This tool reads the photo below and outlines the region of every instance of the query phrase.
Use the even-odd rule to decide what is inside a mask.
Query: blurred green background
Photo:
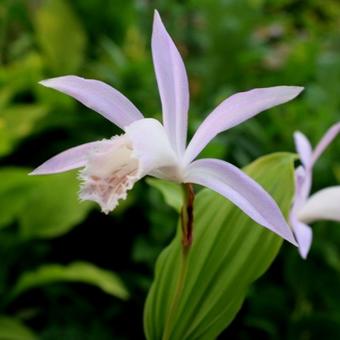
[[[162,200],[160,193],[143,181],[139,182],[118,209],[106,217],[94,204],[77,202],[78,185],[76,172],[59,175],[34,178],[26,176],[30,170],[58,152],[81,143],[109,137],[120,132],[111,123],[66,96],[37,85],[39,80],[55,76],[74,74],[107,82],[122,92],[135,103],[146,116],[160,118],[160,105],[150,53],[150,42],[153,10],[157,8],[183,56],[190,80],[191,101],[190,118],[190,135],[210,110],[223,99],[235,92],[253,88],[277,85],[305,85],[305,92],[297,100],[269,111],[217,137],[201,154],[223,158],[239,166],[244,166],[261,155],[277,151],[294,151],[292,135],[295,130],[303,131],[315,145],[329,126],[340,119],[340,2],[336,0],[198,0],[194,1],[64,0],[1,0],[0,5],[0,331],[0,339],[17,339],[35,339],[33,332],[41,339],[89,340],[106,339],[143,339],[142,321],[143,305],[152,280],[154,264],[158,254],[169,242],[174,234],[177,216]],[[318,339],[334,339],[340,337],[340,227],[334,223],[317,223],[313,225],[315,238],[308,261],[301,260],[296,250],[286,244],[268,273],[253,286],[241,311],[231,326],[221,335],[219,339]],[[316,164],[313,190],[340,182],[339,139]]]

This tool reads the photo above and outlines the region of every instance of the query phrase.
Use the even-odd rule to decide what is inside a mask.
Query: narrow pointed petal
[[[334,124],[326,133],[316,147],[313,153],[312,158],[312,164],[314,164],[321,155],[329,145],[340,132],[340,122]]]
[[[307,168],[311,162],[312,156],[312,147],[309,141],[306,136],[302,133],[298,131],[294,133],[294,138],[296,149],[300,157],[302,164]]]
[[[312,229],[307,225],[297,220],[296,219],[292,225],[295,236],[298,242],[298,249],[300,254],[303,259],[306,259],[310,249],[312,243],[313,235]]]
[[[322,190],[314,194],[310,197],[302,208],[299,212],[298,217],[302,222],[309,223],[319,220],[323,220],[340,221],[340,186],[334,186]]]
[[[99,148],[103,148],[107,145],[107,141],[97,141],[84,144],[71,148],[60,153],[45,162],[37,168],[30,173],[30,175],[42,175],[58,173],[65,172],[74,169],[81,168],[86,164],[87,156],[92,150]]]
[[[224,196],[231,201],[256,222],[277,234],[297,246],[292,231],[286,222],[278,206],[271,196],[256,182],[232,164],[216,159],[202,159],[194,162],[188,166],[185,178],[185,182],[192,182],[209,188]]]
[[[154,66],[160,95],[162,104],[163,119],[163,123],[171,143],[178,154],[183,154],[186,146],[187,126],[187,119],[189,103],[189,91],[187,75],[183,61],[174,43],[165,28],[157,11],[155,11],[154,17],[152,39],[152,53]]]
[[[143,116],[140,112],[125,96],[115,89],[108,85],[98,80],[87,79],[76,76],[69,75],[50,79],[42,81],[39,83],[45,86],[54,89],[71,96],[86,106],[101,114],[103,116],[122,129],[133,122],[143,118]]]
[[[270,108],[291,100],[297,96],[303,89],[302,87],[286,86],[276,86],[278,87],[261,88],[235,94],[225,100],[212,111],[199,127],[189,144],[185,156],[185,163],[187,164],[191,162],[215,136],[221,132],[231,128],[251,118],[261,112]]]

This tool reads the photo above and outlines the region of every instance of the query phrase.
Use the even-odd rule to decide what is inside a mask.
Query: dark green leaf
[[[37,336],[35,336],[33,332],[21,323],[18,319],[10,317],[4,316],[0,316],[0,339],[3,340],[38,340]]]
[[[46,107],[36,104],[22,104],[18,105],[13,105],[7,108],[3,108],[0,112],[0,156],[8,154],[13,148],[22,138],[26,137],[31,134],[34,129],[35,125],[40,119],[46,115],[48,111]]]
[[[92,206],[90,202],[80,202],[78,198],[79,182],[77,175],[73,172],[48,176],[41,176],[33,177],[28,175],[30,170],[22,168],[16,168],[4,168],[0,170],[0,176],[6,180],[0,182],[0,204],[1,208],[0,225],[0,229],[15,221],[19,221],[19,227],[22,237],[26,239],[37,238],[47,238],[59,236],[69,231],[83,220]]]
[[[46,238],[60,236],[70,230],[84,219],[92,205],[90,202],[80,202],[78,197],[79,183],[77,176],[73,171],[67,173],[45,176],[30,177],[32,184],[37,188],[27,195],[27,204],[24,211],[19,216],[20,227],[23,238],[32,238],[39,237]]]
[[[84,283],[96,286],[106,293],[126,300],[129,296],[129,294],[121,279],[116,274],[110,271],[99,268],[90,263],[82,262],[75,262],[66,266],[55,264],[44,265],[37,269],[36,270],[24,273],[20,278],[9,295],[11,300],[20,294],[30,289],[58,282],[77,282]]]

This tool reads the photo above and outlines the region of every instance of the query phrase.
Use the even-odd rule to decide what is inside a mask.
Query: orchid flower
[[[305,223],[310,223],[319,220],[325,220],[340,221],[340,186],[334,186],[321,190],[309,197],[312,183],[312,172],[314,164],[340,131],[340,121],[328,130],[314,150],[313,151],[309,140],[300,132],[295,132],[294,137],[297,151],[300,157],[302,165],[297,168],[295,174],[296,189],[295,190],[295,196],[290,214],[290,222],[299,245],[299,252],[302,257],[306,258],[310,249],[312,241],[312,229]]]
[[[293,234],[275,201],[261,186],[232,164],[216,159],[204,159],[194,160],[205,147],[216,135],[237,125],[265,110],[293,99],[302,91],[302,87],[282,86],[255,89],[235,94],[218,105],[202,123],[186,148],[189,100],[189,89],[187,75],[183,61],[174,43],[165,28],[157,11],[155,11],[152,38],[152,56],[162,105],[163,125],[155,119],[147,118],[122,94],[105,83],[72,75],[59,77],[42,81],[42,85],[55,89],[71,96],[86,106],[96,111],[123,130],[123,134],[114,137],[80,145],[64,151],[44,163],[31,173],[37,175],[65,172],[72,169],[81,168],[80,175],[82,182],[80,193],[80,199],[96,201],[105,213],[112,211],[117,205],[119,200],[126,198],[127,193],[139,179],[147,175],[180,183],[193,183],[207,187],[226,197],[256,222],[274,232],[293,244],[297,245]]]

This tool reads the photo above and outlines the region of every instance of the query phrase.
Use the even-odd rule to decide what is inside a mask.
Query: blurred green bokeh
[[[178,1],[30,0],[1,0],[0,8],[0,295],[0,329],[15,329],[29,340],[35,337],[23,324],[44,339],[143,339],[142,320],[143,304],[152,280],[154,264],[157,256],[174,235],[177,216],[162,200],[159,192],[141,180],[113,214],[108,216],[102,215],[96,205],[78,202],[76,173],[32,179],[25,174],[57,152],[81,143],[110,137],[120,131],[109,122],[68,97],[37,85],[41,79],[68,74],[75,74],[107,82],[125,94],[149,117],[161,118],[160,105],[151,58],[150,43],[153,9],[158,9],[168,30],[178,46],[188,70],[191,94],[190,135],[210,110],[223,99],[235,92],[253,88],[278,85],[300,85],[306,88],[302,96],[292,102],[269,111],[217,137],[201,154],[225,159],[239,166],[244,166],[261,155],[277,151],[294,151],[292,135],[295,130],[302,130],[315,144],[331,124],[340,120],[340,2],[336,0],[213,0]],[[236,320],[220,337],[232,339],[315,339],[322,336],[326,339],[337,339],[340,333],[340,227],[334,223],[317,223],[313,225],[315,239],[308,261],[301,260],[296,250],[287,244],[268,273],[252,287],[247,300]],[[9,299],[13,288],[22,276],[50,264],[70,265],[79,261],[90,263],[102,273],[94,285],[84,285],[85,279],[70,283],[56,282],[24,292],[14,300]],[[339,140],[337,140],[316,164],[313,191],[340,182]],[[106,271],[114,272],[120,277],[130,294],[129,301],[121,300],[118,293],[109,295],[94,286],[107,286],[112,278]]]

